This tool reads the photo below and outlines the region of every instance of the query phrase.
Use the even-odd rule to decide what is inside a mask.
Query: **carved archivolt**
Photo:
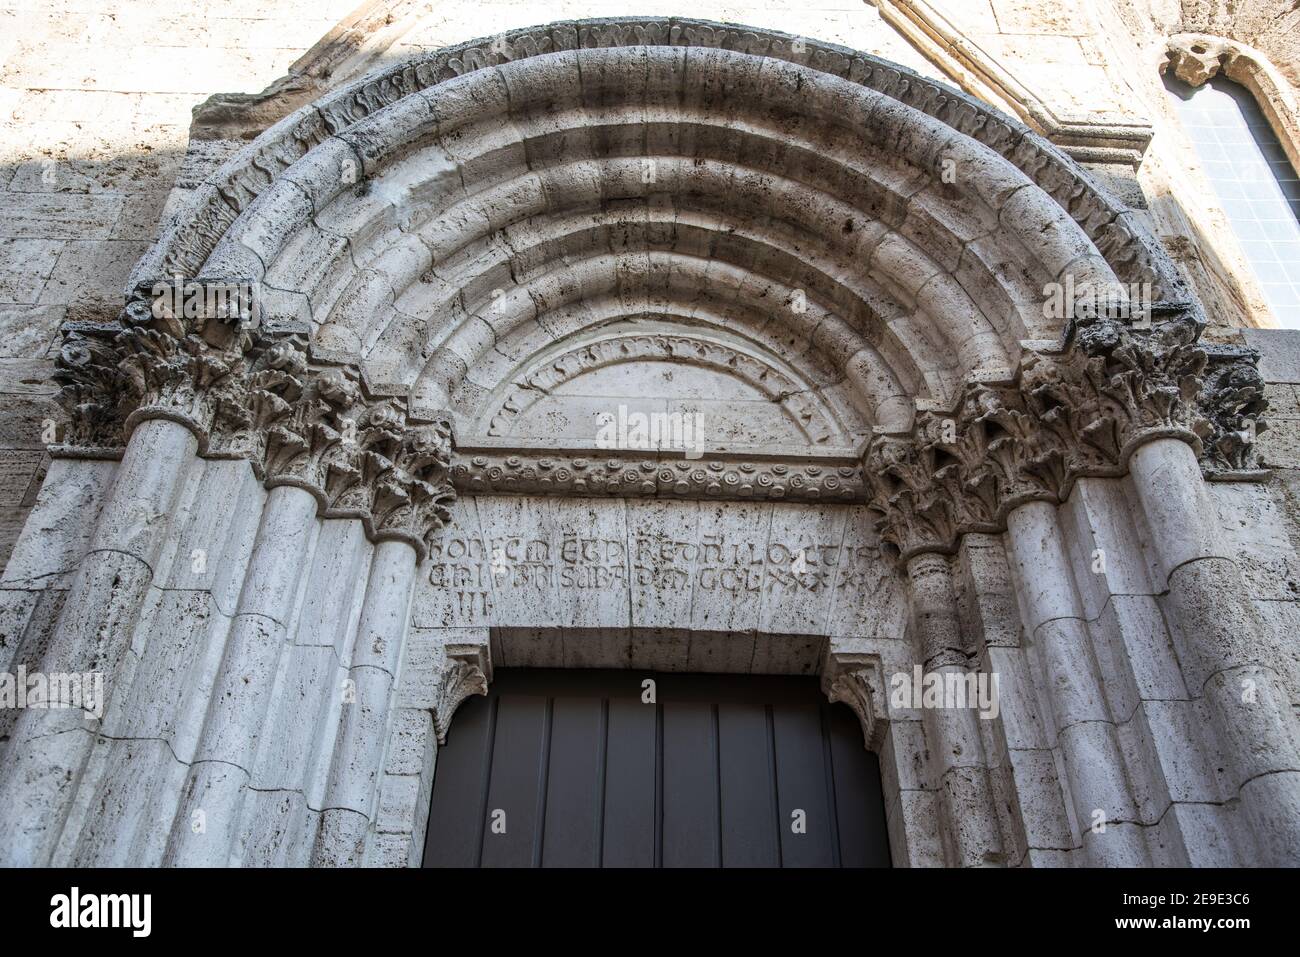
[[[1022,124],[995,111],[979,100],[891,63],[842,47],[774,32],[679,18],[625,18],[558,23],[522,29],[432,52],[371,75],[287,117],[223,167],[214,181],[201,189],[194,207],[171,227],[137,269],[134,279],[197,274],[235,219],[284,171],[332,135],[348,136],[348,128],[384,108],[445,81],[479,69],[562,50],[645,45],[726,49],[795,63],[867,87],[932,117],[997,152],[1025,173],[1080,225],[1124,283],[1151,283],[1157,297],[1182,298],[1184,286],[1170,260],[1121,205],[1112,201],[1069,159]],[[365,161],[373,161],[364,142],[357,143]]]
[[[882,538],[896,547],[904,559],[923,552],[952,551],[963,533],[1002,531],[1007,513],[1018,505],[1033,500],[1064,502],[1078,477],[1124,474],[1129,456],[1142,443],[1156,437],[1178,437],[1193,445],[1211,477],[1227,471],[1238,477],[1255,475],[1254,438],[1264,428],[1264,384],[1250,351],[1198,345],[1203,327],[1185,306],[1155,308],[1156,319],[1146,331],[1117,320],[1101,319],[1071,324],[1063,351],[1027,350],[1014,377],[1002,382],[970,382],[952,413],[921,412],[908,434],[877,434],[869,444],[863,462],[870,506],[878,516]]]
[[[1009,510],[1025,500],[1061,501],[1078,475],[1119,475],[1135,445],[1155,435],[1176,435],[1197,447],[1210,471],[1251,469],[1253,434],[1261,428],[1262,384],[1249,355],[1197,346],[1202,324],[1195,307],[1165,307],[1150,331],[1100,319],[1069,328],[1063,347],[1027,348],[1010,378],[998,382],[973,372],[951,412],[920,411],[908,432],[876,434],[859,461],[714,454],[694,461],[685,454],[473,449],[454,460],[446,422],[413,423],[406,396],[374,390],[353,360],[329,360],[295,332],[269,333],[223,322],[156,317],[138,295],[115,323],[67,325],[58,376],[71,421],[70,445],[116,446],[142,418],[163,417],[186,423],[199,437],[202,454],[247,456],[269,485],[295,485],[312,491],[326,515],[357,516],[373,535],[417,542],[444,519],[454,491],[642,495],[869,502],[881,519],[882,532],[903,554],[949,550],[966,530],[997,531]],[[343,190],[334,161],[360,159],[368,176],[404,149],[405,129],[428,131],[428,87],[466,72],[557,50],[648,45],[673,70],[663,47],[709,47],[728,71],[746,69],[742,52],[801,65],[790,73],[828,89],[859,84],[911,109],[880,103],[871,108],[883,130],[933,117],[957,132],[930,130],[936,141],[970,137],[1032,178],[1029,209],[1061,237],[1045,244],[1067,267],[1086,246],[1106,259],[1096,270],[1104,282],[1149,283],[1156,299],[1182,298],[1176,270],[1152,239],[1065,157],[1025,128],[952,90],[865,55],[777,34],[676,19],[628,20],[542,26],[429,54],[365,79],[286,119],[224,166],[136,271],[137,277],[202,275],[204,270],[268,269],[294,219],[314,203],[365,189]],[[533,374],[533,390],[625,356],[659,356],[723,365],[780,396],[795,379],[687,335],[639,337],[581,346]],[[875,348],[866,332],[828,313],[797,332],[841,364],[857,392],[898,402],[915,387],[911,358],[899,339],[901,378]],[[441,409],[476,357],[491,349],[499,328],[478,319],[474,330],[438,347],[414,389],[431,410]],[[1001,331],[963,333],[960,316],[977,307],[944,282],[930,281],[947,291],[911,319],[953,320],[942,339],[954,349],[971,342],[966,369],[999,368],[1012,358]],[[897,258],[899,272],[928,263],[918,245],[881,240],[863,272]],[[411,101],[356,131],[351,126],[406,97]],[[665,278],[691,285],[712,280],[682,269]],[[358,307],[357,327],[338,326],[359,342],[367,311]],[[785,396],[799,417],[814,421],[813,408]],[[718,269],[717,280],[748,281],[745,271]],[[495,429],[523,405],[509,397]],[[282,183],[276,180],[310,151],[312,157]],[[1008,175],[1016,171],[982,150],[975,151]],[[851,277],[817,273],[848,290]]]

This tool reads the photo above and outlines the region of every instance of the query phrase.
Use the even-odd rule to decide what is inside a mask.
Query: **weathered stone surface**
[[[7,863],[403,866],[419,862],[436,753],[462,700],[487,688],[495,665],[821,674],[827,696],[852,708],[881,760],[891,845],[897,865],[1152,865],[1295,863],[1296,548],[1283,475],[1270,486],[1203,485],[1192,447],[1220,472],[1251,467],[1267,377],[1275,409],[1258,446],[1279,470],[1296,463],[1286,335],[1247,330],[1262,371],[1222,325],[1197,342],[1203,315],[1148,228],[1043,138],[967,96],[873,58],[815,40],[687,20],[602,21],[518,30],[462,45],[469,14],[412,59],[342,88],[252,143],[205,141],[186,153],[62,162],[52,184],[29,155],[0,170],[9,234],[0,245],[0,331],[8,344],[0,506],[29,507],[44,459],[49,322],[68,319],[61,375],[73,421],[58,437],[112,448],[133,429],[140,448],[124,462],[57,457],[2,582],[0,667],[110,663],[110,710],[97,727],[0,714],[0,830]],[[261,330],[145,319],[134,295],[122,320],[104,289],[145,246],[162,188],[129,182],[132,171],[167,178],[180,169],[171,222],[134,277],[240,275],[263,279]],[[958,15],[1036,86],[1035,49],[1060,77],[1092,76],[1068,25],[1002,0]],[[1045,316],[1044,285],[1062,278],[1151,282],[1160,305],[1155,331]],[[998,718],[893,704],[887,681],[917,664],[1000,678]],[[1179,254],[1214,322],[1253,310],[1251,286],[1211,241]],[[592,424],[630,411],[704,418],[704,449],[598,443]],[[1069,116],[1070,149],[1105,159],[1146,144],[1141,123],[1089,123]],[[82,126],[127,94],[42,90]],[[262,121],[307,102],[307,81],[255,98]],[[1040,124],[1065,116],[1018,87],[991,92]],[[1177,247],[1188,225],[1154,204],[1148,218]],[[143,49],[137,36],[105,80],[116,87]],[[1162,196],[1171,153],[1142,171]],[[853,14],[907,50],[872,7]],[[1181,184],[1166,205],[1195,220]],[[24,50],[19,61],[39,79],[48,67]],[[43,830],[69,810],[57,847]]]
[[[686,656],[730,670],[749,671],[755,651],[752,637],[738,657],[725,649],[731,635],[893,634],[901,625],[901,599],[895,579],[880,555],[860,509],[826,506],[807,511],[804,506],[590,499],[477,497],[463,499],[453,507],[453,520],[433,544],[430,557],[422,566],[414,600],[413,621],[417,627],[482,627],[525,629],[538,641],[558,628],[574,638],[572,665],[610,666],[627,660],[629,638],[662,665],[672,664],[652,650],[648,634],[694,633]],[[505,661],[523,661],[509,649],[527,639],[502,637]],[[583,631],[600,647],[575,644]]]

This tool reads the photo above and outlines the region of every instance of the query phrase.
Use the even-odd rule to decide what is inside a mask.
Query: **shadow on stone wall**
[[[123,287],[132,268],[154,240],[173,184],[190,188],[207,175],[208,167],[177,151],[142,148],[91,160],[46,157],[0,166],[0,569],[5,564],[40,487],[48,461],[46,445],[58,439],[62,414],[52,400],[56,389],[52,380],[61,324],[67,320],[101,320],[115,317],[123,305]]]

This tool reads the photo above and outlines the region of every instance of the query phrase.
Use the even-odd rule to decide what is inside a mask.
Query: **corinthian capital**
[[[240,401],[246,357],[255,337],[238,317],[196,315],[186,318],[169,310],[153,310],[146,287],[139,288],[115,322],[66,322],[62,329],[63,342],[56,363],[55,381],[61,386],[57,399],[69,416],[64,444],[91,447],[120,447],[135,424],[149,418],[166,418],[181,422],[196,432],[203,448],[221,407]]]
[[[181,315],[152,308],[143,286],[114,323],[66,323],[56,378],[61,387],[59,401],[69,414],[65,445],[115,448],[124,444],[136,422],[163,417],[183,423],[198,435],[202,454],[247,458],[268,487],[292,484],[314,494],[324,516],[359,518],[373,540],[407,540],[422,556],[426,541],[449,519],[448,503],[456,497],[449,478],[453,435],[448,419],[417,427],[408,426],[405,398],[374,394],[356,363],[315,360],[304,334],[251,328],[242,322]]]
[[[1016,372],[1003,381],[969,382],[951,413],[922,411],[908,433],[879,433],[868,445],[863,466],[869,504],[879,517],[881,536],[905,558],[927,551],[952,551],[962,533],[1002,531],[1008,511],[1029,500],[1063,501],[1079,476],[1122,475],[1135,448],[1156,437],[1177,437],[1192,444],[1209,474],[1254,472],[1254,436],[1265,429],[1263,386],[1251,352],[1199,345],[1202,323],[1183,305],[1165,304],[1154,307],[1151,327],[1139,329],[1116,319],[1095,319],[1070,325],[1062,348],[1029,342]]]

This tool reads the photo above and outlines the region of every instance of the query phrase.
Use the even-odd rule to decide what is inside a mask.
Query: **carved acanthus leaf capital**
[[[963,533],[1002,531],[1007,513],[1027,500],[1064,501],[1078,477],[1122,475],[1135,448],[1156,437],[1177,437],[1192,445],[1211,476],[1227,472],[1250,478],[1257,470],[1253,446],[1255,435],[1267,427],[1262,418],[1267,406],[1253,352],[1198,344],[1203,327],[1190,308],[1180,304],[1156,304],[1149,328],[1139,328],[1115,319],[1099,318],[1071,323],[1063,348],[1028,348],[1016,372],[1004,380],[968,382],[953,412],[921,411],[908,434],[880,433],[867,445],[863,470],[869,505],[877,515],[881,535],[904,559],[926,551],[952,552]]]
[[[357,364],[313,359],[306,337],[298,332],[269,332],[240,323],[177,317],[150,309],[144,286],[115,323],[66,323],[56,377],[61,387],[59,401],[70,416],[65,445],[112,449],[123,445],[135,424],[153,417],[181,421],[198,436],[203,455],[247,458],[268,487],[291,484],[315,495],[325,517],[359,518],[372,539],[408,541],[422,557],[428,540],[449,520],[448,506],[456,497],[450,478],[453,439],[449,418],[416,427],[408,424],[404,398],[372,394]]]
[[[141,289],[114,322],[65,322],[54,378],[60,389],[56,399],[69,416],[65,444],[92,447],[116,447],[122,445],[136,422],[151,418],[166,418],[184,423],[205,441],[221,406],[241,401],[245,364],[255,336],[237,320],[154,316]]]

